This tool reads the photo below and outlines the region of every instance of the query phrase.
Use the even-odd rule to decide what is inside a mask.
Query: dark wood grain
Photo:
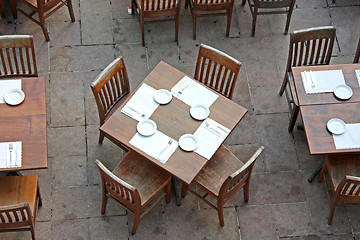
[[[129,144],[129,142],[136,132],[137,121],[121,113],[121,108],[125,105],[132,95],[122,104],[122,105],[102,126],[100,130],[106,134],[108,138],[115,142],[119,142],[129,148],[143,155],[155,164],[159,166],[188,184],[190,183],[208,160],[193,152],[186,152],[178,148],[170,158],[165,165]],[[157,123],[158,130],[178,141],[181,136],[186,133],[193,133],[202,122],[192,119],[189,113],[190,107],[177,99],[173,96],[173,100],[168,105],[160,105],[150,118]],[[239,122],[246,113],[246,109],[223,96],[218,94],[219,98],[211,105],[209,117],[232,130]],[[166,63],[161,61],[145,79],[143,82],[156,89],[165,89],[170,90],[185,74]],[[132,94],[140,87],[139,86]]]

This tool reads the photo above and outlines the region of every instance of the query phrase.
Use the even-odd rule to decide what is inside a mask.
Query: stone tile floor
[[[286,17],[282,15],[259,16],[255,38],[250,37],[251,17],[248,5],[242,8],[240,0],[235,2],[230,38],[225,37],[225,17],[209,17],[198,20],[197,40],[192,40],[192,22],[188,9],[182,9],[178,43],[174,41],[174,23],[162,23],[146,26],[146,46],[142,47],[139,21],[126,12],[130,1],[114,0],[73,0],[76,22],[72,24],[65,8],[55,13],[47,20],[51,41],[45,42],[40,28],[20,15],[16,24],[0,20],[0,34],[34,34],[39,73],[47,79],[48,155],[49,168],[45,170],[28,171],[23,174],[39,174],[43,205],[39,211],[36,228],[36,239],[243,239],[360,239],[360,209],[340,207],[336,210],[333,225],[327,225],[329,205],[324,186],[316,181],[309,183],[306,179],[323,158],[310,156],[304,132],[296,129],[292,135],[287,132],[289,114],[285,98],[277,96],[286,64],[289,35],[283,35]],[[250,202],[244,203],[241,191],[225,206],[225,227],[221,228],[218,223],[217,213],[189,194],[178,208],[173,198],[170,204],[161,203],[141,221],[135,237],[128,234],[134,220],[127,212],[110,201],[105,216],[100,215],[101,196],[100,177],[93,161],[98,158],[111,169],[121,160],[123,153],[117,146],[106,139],[102,145],[98,145],[98,125],[97,110],[89,85],[101,71],[119,54],[125,58],[132,89],[136,87],[161,59],[192,76],[200,42],[218,48],[243,62],[237,85],[234,101],[249,109],[248,113],[226,141],[226,145],[242,160],[247,160],[259,145],[265,145],[265,150],[255,166],[250,189]],[[333,25],[338,29],[331,63],[351,63],[360,31],[360,0],[339,0],[333,5],[330,0],[298,0],[291,20],[290,31],[316,26]],[[30,239],[30,233],[0,234],[0,239]]]

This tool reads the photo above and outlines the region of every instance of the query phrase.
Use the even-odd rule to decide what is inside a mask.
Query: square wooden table
[[[22,90],[25,94],[25,100],[19,105],[15,106],[11,106],[5,103],[0,105],[0,142],[22,141],[22,166],[18,168],[0,168],[1,172],[19,171],[26,170],[47,168],[47,129],[45,85],[45,79],[42,77],[33,77],[31,78],[22,78]]]
[[[147,159],[170,173],[188,184],[192,181],[208,160],[194,152],[185,152],[178,147],[166,163],[164,164],[128,143],[136,133],[136,127],[138,122],[122,113],[121,110],[126,104],[131,97],[141,85],[141,83],[138,87],[108,120],[101,126],[100,130],[110,139],[114,142],[118,142],[146,157]],[[193,134],[202,122],[193,119],[189,114],[190,106],[173,96],[172,101],[166,105],[160,105],[155,111],[150,118],[157,123],[157,129],[172,138],[178,141],[181,135],[189,133]],[[219,96],[215,102],[211,105],[209,117],[228,128],[232,131],[248,110],[218,93]],[[142,82],[156,89],[166,89],[170,91],[172,87],[187,74],[180,71],[166,63],[161,61]]]

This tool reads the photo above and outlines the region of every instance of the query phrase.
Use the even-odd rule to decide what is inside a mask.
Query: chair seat
[[[195,183],[202,186],[211,192],[214,196],[218,196],[221,187],[225,180],[236,171],[241,168],[244,164],[232,153],[222,144],[220,147],[210,160],[209,160],[199,173],[194,180]]]
[[[38,182],[38,177],[35,175],[30,175],[28,176],[10,176],[0,177],[0,206],[5,206],[18,204],[23,203],[28,203],[33,215],[36,211],[36,202]]]
[[[112,173],[121,179],[134,187],[138,190],[141,200],[141,205],[143,206],[158,192],[166,185],[168,180],[172,177],[170,174],[165,172],[140,155],[134,151],[129,151],[126,155],[120,162],[116,168],[114,169]]]
[[[340,183],[346,175],[351,176],[355,176],[360,177],[360,154],[353,154],[349,155],[348,154],[344,155],[329,155],[328,158],[329,175],[330,175],[333,186],[335,190],[336,190]]]

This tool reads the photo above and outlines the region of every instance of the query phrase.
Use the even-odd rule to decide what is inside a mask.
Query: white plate
[[[166,104],[170,102],[172,98],[172,96],[170,92],[168,90],[164,89],[160,89],[156,91],[154,95],[154,99],[157,103],[162,104]]]
[[[198,145],[198,143],[197,139],[194,135],[190,134],[185,134],[181,136],[179,140],[179,144],[180,148],[184,150],[185,151],[192,151],[196,149]]]
[[[19,89],[12,89],[4,95],[4,100],[7,104],[12,105],[17,105],[23,102],[25,97],[25,95],[23,91]]]
[[[333,118],[334,119],[330,119],[327,123],[327,127],[330,132],[334,134],[341,134],[345,132],[346,127],[345,123],[341,119]]]
[[[347,100],[351,98],[353,93],[352,89],[349,86],[345,85],[341,85],[337,86],[334,90],[334,95],[338,98],[343,100]]]
[[[157,126],[155,122],[153,120],[147,119],[146,119],[139,121],[139,123],[137,125],[137,130],[139,133],[140,134],[144,136],[149,136],[153,135],[156,131],[157,130]]]
[[[197,104],[190,108],[190,114],[194,119],[198,120],[202,120],[206,119],[209,115],[210,111],[208,107],[202,104]]]

